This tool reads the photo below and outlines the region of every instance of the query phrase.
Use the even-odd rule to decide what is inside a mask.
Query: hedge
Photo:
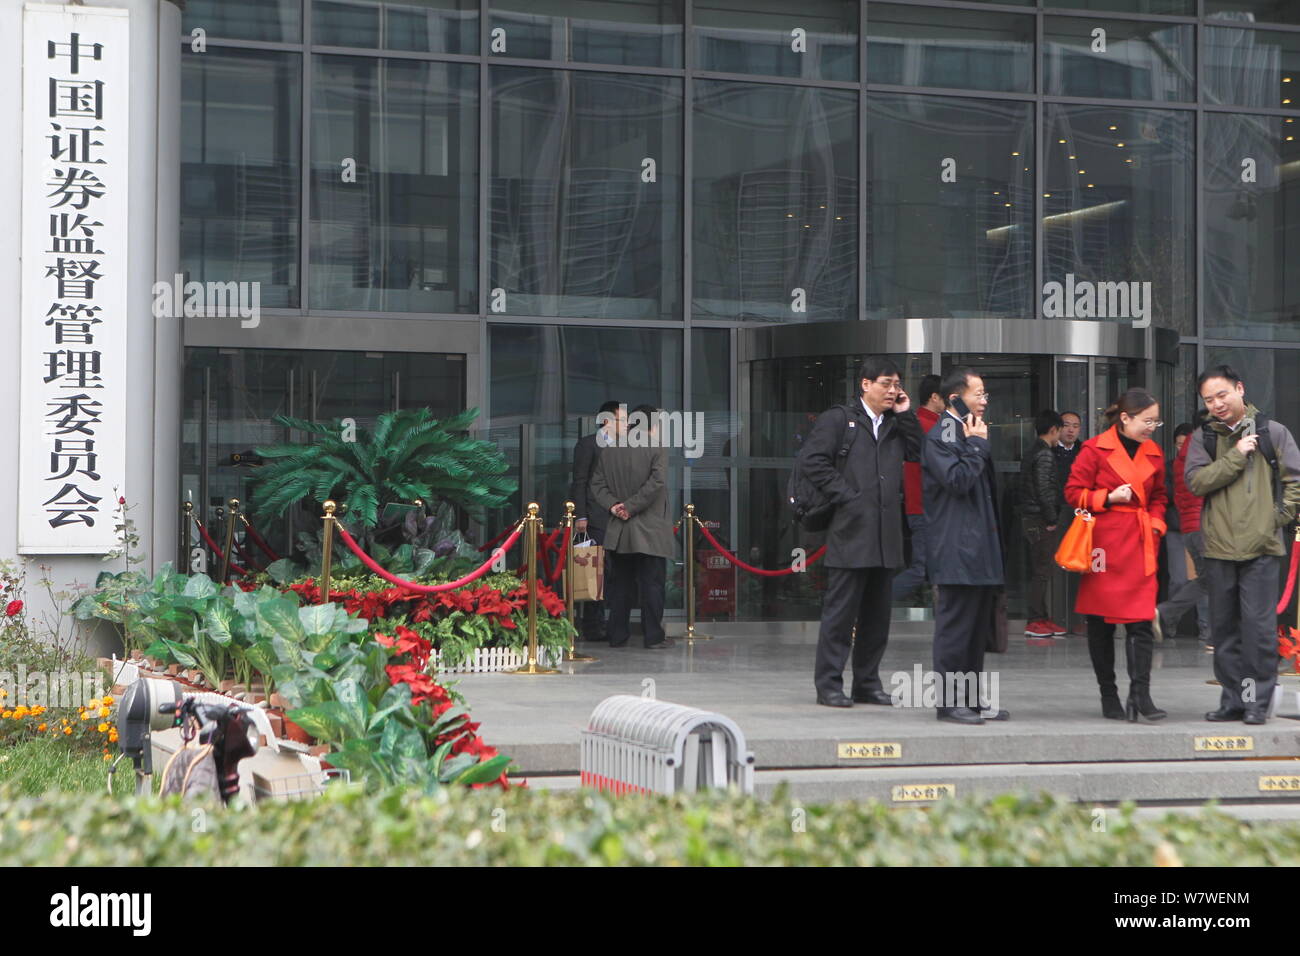
[[[1197,814],[1135,819],[1131,805],[1096,815],[1091,808],[1048,795],[1007,795],[983,801],[963,798],[927,809],[897,810],[872,802],[801,806],[783,793],[768,802],[729,795],[609,798],[586,791],[443,791],[428,798],[408,789],[369,794],[341,787],[315,801],[222,810],[148,798],[50,793],[41,797],[20,796],[9,787],[0,791],[0,858],[10,865],[106,866],[238,865],[663,865],[1078,865],[1145,866],[1158,862],[1190,865],[1283,865],[1300,863],[1300,824],[1243,822],[1211,808]]]

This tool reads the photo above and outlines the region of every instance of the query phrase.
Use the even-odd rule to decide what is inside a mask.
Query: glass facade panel
[[[1252,23],[1251,22],[1294,24],[1300,24],[1300,5],[1291,0],[1205,0],[1205,17]]]
[[[478,66],[337,56],[317,56],[313,64],[312,169],[309,302],[312,308],[444,313],[477,311]],[[355,176],[345,177],[340,164],[355,161]]]
[[[474,54],[479,50],[478,0],[401,0],[397,2],[374,2],[370,0],[312,0],[312,43],[317,46],[341,46],[416,52]]]
[[[658,67],[681,67],[683,55],[683,0],[632,0],[628,2],[594,2],[590,0],[491,0],[492,51],[505,56],[564,61]]]
[[[675,78],[519,68],[493,67],[490,235],[490,311],[514,314],[617,318],[666,319],[680,317],[681,203],[681,80]]]
[[[933,9],[872,3],[867,28],[867,77],[868,83],[987,90],[1003,92],[1033,92],[1035,22],[1033,17],[955,9],[944,11],[941,19]]]
[[[302,39],[302,0],[188,0],[182,5],[182,32],[188,39],[194,29],[201,29],[212,38],[275,42],[300,43]]]
[[[1300,85],[1300,33],[1207,27],[1204,32],[1206,97],[1210,102],[1254,108],[1293,110],[1300,111],[1300,98],[1294,90]]]
[[[1194,177],[1192,115],[1181,112],[1049,104],[1044,108],[1048,132],[1045,145],[1044,287],[1041,311],[1046,318],[1085,318],[1140,323],[1145,321],[1194,335]]]
[[[182,94],[180,262],[191,281],[260,282],[260,307],[299,306],[301,131],[301,55],[253,50],[210,49],[202,54],[185,53],[182,58]]]
[[[807,0],[794,6],[786,0],[695,0],[693,11],[697,66],[699,70],[852,82],[857,80],[859,4],[856,0]]]
[[[1207,337],[1300,342],[1300,191],[1300,141],[1296,140],[1298,123],[1289,117],[1207,113],[1204,162],[1205,214],[1205,324]]]
[[[1184,101],[1195,98],[1195,27],[1188,25],[1117,20],[1049,17],[1044,19],[1044,91],[1050,94],[1109,99]]]
[[[1196,16],[1196,0],[1047,0],[1042,5],[1051,8],[1067,8],[1088,11],[1167,15]]]
[[[844,320],[856,318],[858,191],[856,124],[858,94],[846,91],[700,80],[695,85],[694,151],[693,307],[696,317],[769,321]]]
[[[499,445],[529,499],[518,497],[501,512],[516,518],[531,499],[542,505],[544,519],[549,527],[562,512],[572,478],[573,449],[578,437],[595,428],[595,418],[602,403],[615,400],[633,408],[646,402],[669,411],[682,409],[683,337],[681,331],[656,329],[494,324],[489,327],[490,375],[490,417],[487,437]],[[670,493],[674,503],[680,501],[682,449],[670,450]]]
[[[1034,186],[1033,155],[1033,107],[1027,103],[872,93],[867,96],[864,114],[867,125],[867,254],[866,313],[868,318],[953,317],[1027,317],[1032,311]]]

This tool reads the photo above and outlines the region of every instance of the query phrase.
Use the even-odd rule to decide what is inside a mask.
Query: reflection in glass
[[[796,5],[783,0],[695,0],[693,11],[697,66],[701,70],[854,82],[858,79],[858,0],[804,0]]]
[[[478,125],[477,66],[355,57],[316,56],[313,63],[312,182],[310,301],[312,308],[446,313],[477,311],[476,236]],[[355,160],[355,182],[343,179],[340,164],[347,159]]]
[[[321,422],[350,416],[362,427],[370,427],[378,414],[398,408],[429,407],[438,419],[458,412],[464,408],[466,379],[464,355],[439,354],[189,348],[185,355],[181,458],[181,491],[208,527],[214,527],[214,508],[236,496],[254,516],[255,525],[280,555],[291,555],[296,531],[316,531],[320,526],[318,505],[289,512],[283,519],[273,521],[256,518],[257,500],[250,481],[254,468],[232,464],[231,455],[286,441],[305,441],[306,435],[278,426],[272,419],[279,414]]]
[[[180,260],[190,280],[260,283],[260,307],[296,307],[299,303],[299,240],[301,56],[297,54],[213,48],[202,54],[182,54],[182,95]]]
[[[1044,89],[1050,94],[1086,97],[1170,101],[1192,100],[1195,95],[1195,31],[1194,26],[1119,20],[1048,17],[1044,19]]]
[[[312,43],[317,46],[345,46],[417,52],[474,54],[478,52],[478,0],[398,0],[379,2],[372,0],[312,0]]]
[[[1044,107],[1048,131],[1045,147],[1044,292],[1041,310],[1047,318],[1093,318],[1124,322],[1147,321],[1188,334],[1194,334],[1193,196],[1194,182],[1192,116],[1186,112],[1050,104]]]
[[[211,38],[298,43],[302,41],[301,14],[302,0],[189,0],[182,4],[182,33],[188,38],[193,29],[202,29]]]
[[[1300,144],[1296,133],[1300,123],[1288,117],[1215,113],[1206,113],[1205,157],[1205,322],[1207,337],[1300,341],[1300,229]]]
[[[1235,29],[1213,27],[1204,29],[1206,94],[1213,102],[1268,109],[1300,110],[1300,98],[1294,91],[1300,84],[1300,33],[1278,32],[1253,29]]]
[[[643,0],[633,3],[593,3],[582,0],[491,0],[491,28],[505,33],[495,36],[493,42],[504,44],[504,49],[494,48],[493,52],[512,57],[636,66],[678,67],[682,65],[683,0]]]
[[[952,9],[939,11],[929,8],[872,3],[869,12],[867,66],[869,83],[990,90],[1004,92],[1031,92],[1033,88],[1035,23],[1033,17]]]
[[[490,277],[491,310],[515,314],[668,319],[680,315],[681,80],[675,78],[496,67],[492,68],[492,120]]]
[[[699,317],[776,321],[839,320],[856,318],[858,189],[856,135],[857,94],[845,91],[699,80],[696,84],[694,132],[694,314]]]
[[[704,426],[703,449],[705,455],[734,455],[735,419],[731,412],[731,366],[730,330],[713,328],[694,328],[691,333],[691,398],[693,411],[702,413]]]
[[[1251,23],[1255,22],[1293,24],[1300,24],[1300,5],[1291,0],[1205,0],[1205,17]]]
[[[955,317],[1026,317],[1032,310],[1034,177],[1032,168],[1033,112],[1031,104],[874,93],[866,96],[867,148],[867,223],[868,261],[866,311],[868,318]]]

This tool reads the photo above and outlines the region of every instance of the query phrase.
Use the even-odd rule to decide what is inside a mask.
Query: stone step
[[[1261,807],[1285,807],[1285,811],[1255,811],[1259,818],[1293,818],[1300,815],[1300,759],[1278,760],[1243,759],[1233,760],[1130,761],[1125,763],[1091,764],[1066,763],[759,770],[755,775],[755,795],[768,798],[784,783],[793,798],[817,803],[841,800],[875,800],[896,806],[929,805],[946,796],[990,796],[1010,792],[1053,792],[1074,801],[1092,804],[1117,804],[1129,800],[1154,807],[1197,804],[1210,800]],[[528,776],[529,787],[541,789],[574,789],[580,782],[572,775]]]

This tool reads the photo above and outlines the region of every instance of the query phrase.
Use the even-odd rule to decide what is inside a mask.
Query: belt
[[[1130,503],[1116,503],[1108,506],[1108,510],[1119,512],[1129,512],[1137,514],[1144,554],[1144,573],[1148,576],[1155,574],[1158,566],[1154,529],[1150,514],[1144,506]]]

